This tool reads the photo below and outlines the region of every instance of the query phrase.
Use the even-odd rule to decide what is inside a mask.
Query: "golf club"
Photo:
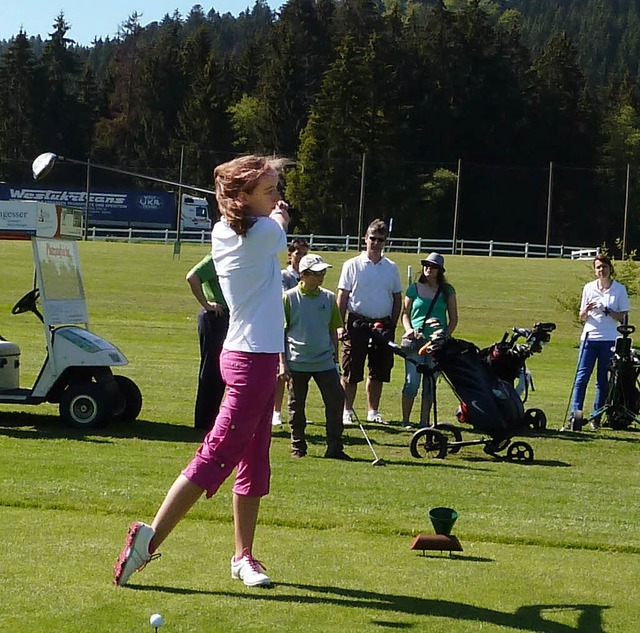
[[[385,461],[381,458],[379,458],[359,418],[353,409],[353,416],[357,423],[362,433],[374,456],[374,460],[371,465],[376,466],[382,466],[386,465]]]
[[[589,336],[589,332],[586,332],[584,341],[580,345],[580,351],[576,368],[573,381],[572,383],[568,401],[563,420],[562,427],[564,429],[566,425],[568,413],[570,408],[576,381],[581,362],[586,346]],[[573,424],[571,424],[571,430],[580,430],[573,428]]]
[[[32,172],[34,180],[38,181],[44,178],[53,168],[57,162],[63,162],[80,165],[129,176],[166,185],[184,188],[206,194],[214,195],[215,191],[190,185],[125,170],[94,163],[87,161],[74,159],[58,155],[52,152],[45,152],[36,157],[32,163]]]

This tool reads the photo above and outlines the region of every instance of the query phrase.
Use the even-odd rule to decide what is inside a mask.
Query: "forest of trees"
[[[545,242],[550,165],[553,161],[552,243],[611,245],[621,235],[627,170],[630,165],[628,248],[640,246],[640,104],[637,85],[640,54],[640,0],[573,0],[559,4],[548,0],[290,0],[276,13],[260,0],[237,17],[194,6],[186,17],[176,13],[143,28],[135,12],[123,23],[118,38],[94,41],[91,47],[77,47],[63,13],[56,17],[46,41],[21,32],[0,47],[0,181],[27,183],[32,159],[43,150],[169,179],[177,179],[180,156],[184,152],[184,182],[209,188],[213,166],[243,152],[280,154],[296,161],[286,175],[286,198],[296,207],[297,231],[356,234],[364,156],[364,218],[394,218],[394,233],[404,236],[451,237],[458,160],[461,164],[459,236],[463,238]],[[83,184],[83,168],[58,168],[48,184]],[[95,185],[114,187],[133,184],[95,171]]]

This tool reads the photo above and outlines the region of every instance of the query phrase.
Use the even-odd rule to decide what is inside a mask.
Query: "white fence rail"
[[[598,251],[597,247],[583,246],[549,245],[547,254],[545,244],[471,240],[459,239],[455,250],[456,254],[465,255],[532,257],[546,257],[580,259],[593,257]],[[170,244],[176,241],[176,231],[168,230],[120,229],[89,227],[88,240],[100,240],[138,242],[158,242]],[[435,251],[445,254],[453,253],[453,240],[447,239],[407,238],[391,236],[385,247],[386,252],[406,252],[419,254]],[[322,251],[341,251],[358,250],[361,241],[355,236],[318,235],[314,234],[296,234],[288,237],[304,239],[308,242],[311,250]],[[182,242],[205,244],[209,243],[209,231],[183,231],[180,238]]]

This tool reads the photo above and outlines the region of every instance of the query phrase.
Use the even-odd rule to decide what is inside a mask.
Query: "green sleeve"
[[[209,253],[197,264],[191,270],[189,274],[196,274],[202,285],[203,292],[207,300],[215,302],[226,307],[226,302],[223,295],[213,261],[211,253]]]
[[[289,299],[287,293],[284,293],[283,296],[284,309],[285,317],[285,328],[288,328],[290,321],[291,311],[291,307]]]

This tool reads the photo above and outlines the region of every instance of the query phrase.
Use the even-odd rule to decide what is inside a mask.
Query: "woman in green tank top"
[[[404,337],[411,339],[427,339],[435,330],[444,329],[447,335],[453,334],[458,322],[457,300],[455,290],[445,279],[444,256],[434,252],[421,261],[422,269],[421,274],[417,282],[409,286],[405,295],[402,322],[405,329]],[[405,360],[405,381],[402,393],[402,414],[404,427],[410,427],[410,417],[414,401],[420,386],[420,376],[414,363]],[[428,426],[430,411],[434,400],[436,375],[426,371],[423,378],[420,421],[420,426]],[[433,370],[433,362],[430,356],[420,356],[415,352],[409,352],[410,358],[424,364]]]

